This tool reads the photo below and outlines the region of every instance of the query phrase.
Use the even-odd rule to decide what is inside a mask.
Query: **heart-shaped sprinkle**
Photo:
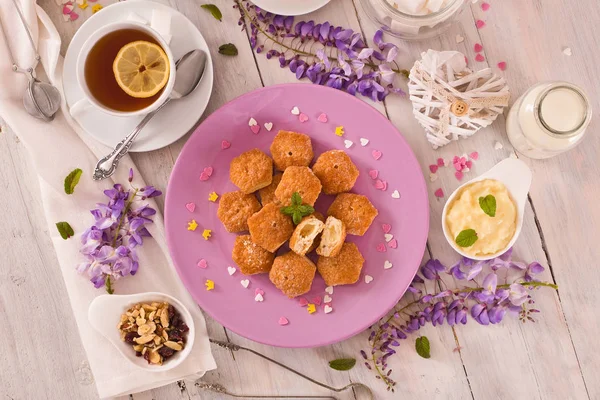
[[[255,295],[260,294],[262,296],[264,296],[265,292],[261,289],[260,288],[256,288],[255,291]]]
[[[329,303],[332,302],[332,298],[328,295],[326,294],[323,298],[323,302],[325,303]]]
[[[299,301],[300,306],[302,306],[303,307],[308,305],[309,304],[307,299],[305,298],[300,298]]]
[[[240,282],[241,284],[244,288],[248,288],[250,281],[247,279],[245,279]]]
[[[333,286],[328,286],[325,288],[325,292],[328,294],[332,295],[333,293]]]
[[[437,180],[438,179],[438,175],[434,173],[430,173],[429,176],[430,181],[433,182]]]
[[[79,18],[79,14],[77,12],[73,11],[69,14],[69,16],[71,21],[74,21],[78,19]],[[96,7],[95,5],[92,9],[94,12],[95,14],[94,8]]]
[[[258,134],[259,133],[261,128],[260,127],[259,125],[254,125],[250,127],[251,130],[254,134]]]
[[[257,125],[257,121],[253,118],[251,117],[249,120],[248,124],[250,127],[255,126]]]
[[[476,23],[476,27],[479,29],[483,28],[485,26],[485,22],[481,20],[477,20]]]
[[[270,132],[271,131],[273,127],[273,123],[271,122],[266,122],[268,123],[264,123],[264,126],[266,130]]]
[[[386,260],[384,263],[384,269],[389,269],[393,267],[393,265],[390,261]]]
[[[333,310],[331,306],[327,305],[325,305],[323,311],[324,309],[324,313],[327,314],[331,313]]]
[[[375,183],[375,188],[379,190],[385,190],[385,189],[387,186],[383,180],[377,179]]]
[[[438,157],[437,162],[438,167],[442,167],[445,166],[445,163],[443,158],[439,158]]]
[[[203,171],[204,172],[210,177],[211,176],[212,176],[213,171],[214,171],[212,167],[208,166],[210,167],[205,167]]]
[[[438,188],[434,193],[435,196],[439,198],[440,198],[444,197],[444,193],[442,189],[443,188]]]
[[[318,117],[317,120],[318,122],[327,123],[328,121],[327,115],[325,113],[321,113]]]
[[[362,147],[366,146],[369,142],[369,140],[365,138],[360,138],[360,143]]]
[[[396,249],[398,245],[398,243],[396,239],[392,239],[394,240],[391,240],[388,244],[389,247],[393,249]]]
[[[209,175],[204,172],[202,172],[199,179],[202,181],[207,181],[210,177]]]
[[[298,118],[300,122],[304,123],[305,122],[309,120],[307,119],[309,119],[307,115],[303,113],[300,113],[299,118]]]
[[[379,175],[379,171],[377,170],[370,170],[368,173],[369,177],[374,180],[377,179],[378,175]]]
[[[225,150],[226,149],[230,148],[231,144],[229,141],[225,140],[223,140],[221,144],[221,149]]]
[[[387,251],[386,247],[384,243],[380,243],[376,246],[376,250],[379,252],[385,252]]]
[[[390,232],[392,228],[390,224],[382,224],[382,228],[383,232],[387,234],[388,233]]]
[[[567,47],[563,49],[563,54],[568,55],[566,56],[571,56],[572,54],[572,49],[569,47]]]
[[[474,51],[477,53],[481,52],[483,50],[483,46],[479,43],[476,43],[474,46]]]
[[[456,179],[460,181],[461,180],[462,180],[464,175],[462,171],[456,171],[455,174]]]
[[[279,318],[278,323],[279,325],[284,326],[289,324],[289,323],[288,319],[282,316],[282,317]]]
[[[62,14],[63,20],[64,22],[68,22],[70,19],[70,14]]]
[[[62,11],[64,15],[68,15],[69,14],[73,11],[74,7],[72,3],[68,2],[70,3],[65,4]]]
[[[479,153],[475,151],[475,152],[470,153],[469,156],[470,158],[474,160],[478,160],[479,154]]]
[[[386,242],[390,242],[393,238],[393,235],[388,233],[386,233],[385,235],[384,233],[384,238]]]
[[[369,275],[365,275],[364,279],[365,283],[369,284],[369,283],[373,281],[374,278],[373,277]]]
[[[186,209],[190,212],[194,212],[196,207],[195,203],[191,202],[185,205]]]
[[[505,71],[507,67],[507,63],[503,61],[497,64],[498,68],[502,71]]]
[[[490,4],[486,2],[483,2],[481,5],[482,10],[484,11],[488,11],[490,8]]]
[[[263,296],[259,293],[257,294],[256,294],[255,298],[254,298],[256,302],[263,302],[264,300]]]
[[[481,62],[485,61],[485,57],[482,54],[478,53],[475,58],[476,61]]]
[[[300,113],[299,107],[295,106],[291,109],[291,114],[295,115],[299,115]]]
[[[375,160],[379,160],[382,156],[382,152],[377,150],[373,150],[372,153],[372,155]]]
[[[197,266],[201,268],[206,269],[208,265],[207,266],[207,261],[204,259],[200,259],[198,263],[197,262]]]
[[[459,34],[457,34],[455,38],[457,44],[460,43],[462,43],[464,41],[464,37]]]
[[[344,140],[344,145],[346,149],[347,149],[353,146],[354,143],[352,141],[348,140]]]
[[[503,147],[502,143],[501,143],[497,141],[496,143],[495,141],[494,149],[497,150],[501,150]]]
[[[398,199],[400,198],[400,194],[398,190],[394,190],[391,195],[392,198]]]
[[[320,305],[321,303],[321,298],[320,296],[316,296],[311,300],[312,302],[313,303],[317,305]]]
[[[229,275],[232,276],[237,271],[235,267],[229,266],[228,265],[227,270]]]
[[[429,165],[430,172],[432,173],[436,173],[439,167],[437,164],[431,164],[433,165]]]
[[[470,168],[468,167],[464,167],[466,168],[463,168],[462,172],[465,173],[470,171]]]

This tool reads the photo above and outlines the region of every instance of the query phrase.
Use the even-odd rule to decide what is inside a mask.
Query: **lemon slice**
[[[159,45],[145,41],[134,41],[122,47],[118,53],[113,63],[113,72],[119,86],[129,95],[136,98],[148,98],[158,93],[166,84],[168,80],[170,71],[170,67],[168,58],[164,51]]]

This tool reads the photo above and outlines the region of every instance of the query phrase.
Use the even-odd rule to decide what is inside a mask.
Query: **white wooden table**
[[[371,386],[380,398],[429,399],[600,399],[600,342],[596,336],[600,331],[600,268],[598,264],[600,232],[599,182],[600,126],[596,117],[582,146],[545,162],[525,159],[534,174],[523,232],[515,248],[516,257],[525,261],[539,260],[547,269],[542,278],[559,284],[559,292],[544,288],[535,295],[541,313],[536,324],[524,324],[508,319],[498,326],[482,327],[472,321],[466,326],[422,329],[431,341],[432,359],[421,359],[414,351],[414,339],[405,341],[391,362],[398,385],[398,392],[391,396],[369,370],[360,365],[348,372],[335,372],[327,366],[328,361],[343,356],[360,358],[359,350],[368,348],[366,332],[336,345],[310,350],[279,349],[253,343],[227,330],[207,317],[210,336],[248,346],[338,387],[357,380]],[[0,246],[0,336],[4,340],[0,357],[0,399],[96,399],[97,394],[70,308],[42,211],[35,172],[24,148],[6,126],[0,136]],[[597,0],[488,0],[493,8],[484,13],[478,3],[462,14],[461,22],[440,38],[410,43],[393,40],[400,46],[402,67],[410,67],[419,54],[429,48],[460,50],[474,61],[473,44],[482,43],[487,63],[475,63],[477,68],[506,61],[509,68],[504,72],[515,98],[529,86],[541,80],[567,80],[585,88],[596,112],[600,112],[600,60],[597,27],[600,17]],[[235,25],[239,16],[229,0],[214,0],[224,13],[223,23],[218,23],[205,11],[200,9],[201,0],[172,0],[165,2],[184,13],[200,28],[212,51],[215,68],[215,89],[205,116],[233,98],[259,87],[295,80],[294,75],[274,61],[252,53],[246,34]],[[410,102],[404,97],[390,97],[376,108],[387,115],[410,143],[427,177],[428,167],[435,159],[477,150],[481,157],[467,177],[476,176],[513,152],[504,131],[504,118],[468,140],[459,141],[434,152],[410,112]],[[207,374],[204,381],[221,383],[234,393],[279,394],[331,394],[249,354],[213,349],[219,368]],[[432,195],[440,185],[449,194],[459,183],[446,168],[437,182],[429,183],[431,222],[426,258],[434,257],[451,264],[458,257],[444,241],[439,221],[444,201]],[[305,18],[331,22],[363,32],[370,39],[377,27],[367,18],[357,0],[332,0],[329,5]],[[187,137],[162,150],[133,156],[146,181],[164,190],[174,162]],[[203,391],[189,384],[180,383],[128,397],[137,400],[219,399],[225,397]],[[40,5],[50,14],[63,38],[63,53],[81,21],[65,24],[54,0],[39,0]],[[237,45],[239,56],[226,58],[215,52],[218,46],[229,41]],[[475,19],[486,19],[486,28],[476,30]],[[342,399],[362,398],[351,393],[337,396]],[[561,53],[564,47],[572,47],[571,58]],[[497,140],[505,146],[501,151],[493,149]],[[465,36],[465,41],[457,45],[455,35]]]

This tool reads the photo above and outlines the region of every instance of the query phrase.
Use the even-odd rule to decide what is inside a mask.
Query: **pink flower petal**
[[[382,229],[384,233],[388,233],[390,232],[392,228],[390,224],[382,224]]]
[[[303,297],[299,299],[299,305],[303,307],[307,306],[309,304],[307,299]]]
[[[444,193],[442,189],[443,188],[438,188],[434,193],[435,196],[439,198],[440,198],[444,197]]]
[[[481,52],[483,50],[483,46],[479,43],[476,43],[474,46],[474,51],[477,53]]]
[[[480,53],[476,55],[475,59],[477,62],[481,62],[485,61],[485,57],[481,54]]]
[[[463,179],[463,172],[461,171],[456,171],[455,174],[456,179],[459,180],[459,181]]]
[[[390,248],[395,249],[397,248],[398,244],[397,239],[392,239],[394,240],[391,240],[388,244]]]
[[[483,2],[481,5],[482,10],[484,11],[488,11],[490,8],[490,4],[486,2]]]
[[[483,28],[485,26],[485,22],[481,20],[477,20],[476,23],[476,27],[479,29]]]
[[[507,67],[507,63],[503,61],[497,64],[498,68],[502,71],[505,71]]]
[[[289,324],[289,320],[285,317],[281,316],[283,317],[280,317],[278,321],[279,325],[284,326]]]
[[[379,175],[379,171],[377,170],[370,170],[368,173],[369,177],[374,180],[377,179],[378,175]]]
[[[382,156],[382,152],[377,150],[373,150],[372,153],[372,155],[375,160],[379,160]]]
[[[386,247],[384,243],[381,243],[376,246],[376,250],[379,252],[386,252]]]
[[[470,153],[469,156],[471,159],[476,160],[477,160],[479,156],[478,152],[475,151],[475,152]]]
[[[444,160],[443,158],[439,158],[438,157],[437,162],[438,167],[444,167],[445,165]]]
[[[433,165],[429,165],[429,170],[430,168],[431,173],[436,173],[437,171],[439,166],[436,164],[431,164]]]

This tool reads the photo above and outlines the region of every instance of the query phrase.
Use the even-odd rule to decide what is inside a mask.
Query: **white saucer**
[[[255,5],[264,10],[275,14],[287,16],[303,15],[314,11],[326,5],[330,0],[251,0]]]
[[[173,101],[157,114],[142,131],[134,143],[130,151],[141,152],[156,150],[169,145],[179,139],[194,127],[206,108],[212,91],[213,83],[213,67],[209,49],[205,40],[196,27],[181,13],[167,6],[158,3],[146,1],[124,1],[108,6],[88,19],[75,34],[68,48],[65,58],[63,72],[63,87],[66,103],[69,108],[84,96],[77,82],[76,75],[76,64],[78,53],[89,36],[98,29],[106,24],[127,19],[132,12],[150,22],[153,10],[170,12],[172,16],[170,47],[174,58],[177,59],[190,50],[198,48],[207,53],[207,64],[201,81],[196,90],[184,99]],[[143,117],[134,117],[124,118],[110,115],[91,107],[76,118],[83,129],[100,142],[112,147],[130,133]]]

